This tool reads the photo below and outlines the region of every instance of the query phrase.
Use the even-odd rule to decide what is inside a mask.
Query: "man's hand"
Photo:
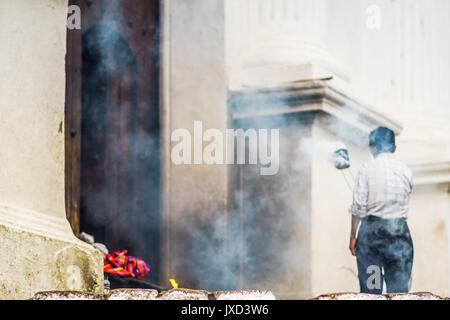
[[[349,248],[353,256],[357,255],[356,254],[355,250],[356,242],[356,237],[351,237],[350,240]]]
[[[354,215],[352,215],[351,222],[351,226],[350,241],[349,248],[353,256],[357,255],[356,254],[355,250],[356,242],[356,236],[357,230],[361,220],[362,219]]]

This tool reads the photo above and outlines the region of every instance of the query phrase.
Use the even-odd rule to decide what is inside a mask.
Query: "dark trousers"
[[[408,292],[413,261],[413,245],[408,226],[406,220],[402,218],[396,219],[383,219],[373,216],[368,216],[362,219],[358,234],[356,245],[356,253],[359,279],[361,292],[366,293],[381,294],[383,290],[383,280],[385,280],[388,293],[403,292]]]

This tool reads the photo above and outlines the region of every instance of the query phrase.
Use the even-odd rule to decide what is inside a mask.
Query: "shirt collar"
[[[391,152],[381,152],[383,153],[379,153],[375,158],[376,159],[390,159],[394,158],[394,154]]]

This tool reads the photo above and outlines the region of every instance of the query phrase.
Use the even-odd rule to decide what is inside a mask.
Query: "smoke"
[[[179,176],[172,176],[170,183],[193,187],[172,201],[171,205],[182,207],[170,227],[178,246],[186,249],[182,256],[168,257],[178,263],[180,276],[196,280],[186,285],[211,290],[242,288],[270,289],[299,296],[309,294],[311,273],[311,196],[311,172],[313,157],[327,159],[332,168],[332,155],[340,140],[350,146],[366,149],[368,144],[367,135],[353,125],[324,114],[306,112],[296,114],[252,117],[246,120],[234,120],[232,128],[280,128],[280,170],[276,176],[261,177],[259,165],[227,166],[230,172],[227,205],[223,208],[223,199],[202,186],[216,178],[206,175],[190,184],[184,181],[200,176],[187,169]],[[123,249],[132,243],[137,244],[131,254],[145,258],[152,268],[150,276],[158,274],[159,247],[160,221],[159,213],[160,189],[159,185],[161,152],[157,122],[158,114],[137,113],[136,108],[145,92],[140,91],[135,78],[142,70],[124,36],[127,25],[119,9],[112,6],[84,36],[83,43],[89,67],[83,69],[84,76],[83,137],[91,145],[82,151],[83,160],[96,170],[85,171],[84,200],[95,212],[82,216],[93,225],[92,233],[101,237],[118,239],[109,249]],[[208,82],[223,81],[223,66],[221,21],[216,21],[216,1],[204,1],[206,9],[199,5],[194,15],[190,2],[182,0],[172,7],[171,28],[187,27],[172,42],[170,83],[183,83],[170,92],[184,92],[170,101],[177,106],[172,116],[171,123],[185,123],[183,116],[195,114],[198,121],[215,116],[215,98],[221,106],[227,98],[208,88]],[[249,101],[230,101],[229,107],[234,112],[257,112],[263,110],[284,110],[303,101],[292,102],[277,95],[271,95],[261,90],[253,94]],[[128,188],[113,189],[108,186],[107,179],[115,176],[114,185],[128,186],[129,176],[142,177],[139,183]],[[116,107],[113,97],[121,96],[128,113],[113,114],[109,110]],[[346,106],[337,106],[354,125],[363,121]],[[195,203],[203,192],[208,194],[210,206],[202,206]],[[313,127],[325,128],[332,136],[317,136]],[[119,92],[110,90],[118,84],[109,82],[112,76],[123,90]],[[393,254],[403,254],[404,250],[400,242]],[[109,141],[112,147],[105,151],[101,141]],[[157,68],[160,61],[156,59],[150,63]],[[328,190],[323,189],[322,194],[325,202]],[[220,185],[226,182],[221,180],[213,182]],[[145,128],[135,132],[129,128]],[[202,96],[198,100],[191,97]],[[216,60],[210,58],[217,54]]]
[[[242,201],[243,207],[225,212],[215,211],[208,214],[209,218],[204,224],[198,222],[192,223],[196,228],[189,231],[190,235],[184,235],[186,240],[193,244],[187,254],[188,260],[186,273],[190,273],[197,280],[196,287],[208,290],[230,290],[239,288],[281,290],[280,286],[284,285],[289,277],[295,280],[295,269],[307,269],[306,265],[302,266],[308,258],[307,245],[298,247],[298,241],[292,241],[295,232],[286,223],[286,218],[283,213],[283,204],[287,204],[288,198],[292,196],[287,190],[280,191],[274,196],[278,201],[266,196],[254,197],[260,190],[256,187],[240,191],[235,191],[234,196]],[[297,207],[298,214],[305,212],[303,208]],[[282,284],[276,284],[277,280],[281,280]],[[291,216],[290,221],[294,222]]]
[[[319,140],[308,137],[299,141],[298,146],[296,151],[297,153],[301,152],[311,154],[318,154],[326,159],[331,163],[333,160],[333,153],[344,146],[344,144],[338,140],[333,141],[322,139]],[[299,162],[295,162],[296,165],[299,165]]]
[[[126,20],[127,6],[120,1],[108,1],[108,4],[98,2],[90,3],[83,14],[84,24],[82,43],[83,49],[82,78],[81,187],[80,218],[81,230],[93,234],[98,242],[104,242],[110,251],[128,249],[130,254],[144,259],[152,267],[149,275],[150,281],[157,282],[159,273],[159,245],[160,223],[159,203],[160,166],[161,150],[160,146],[158,85],[159,49],[158,45],[159,27],[156,22],[153,29],[145,28],[133,17],[135,24]],[[143,50],[133,39],[137,35],[148,42]]]
[[[280,130],[280,172],[273,176],[260,176],[259,165],[228,166],[230,173],[229,189],[231,194],[228,206],[224,211],[213,208],[200,208],[199,215],[209,217],[209,219],[195,219],[188,222],[178,221],[179,226],[176,231],[186,243],[185,261],[183,273],[190,274],[195,281],[194,286],[210,290],[222,290],[239,288],[272,290],[282,295],[301,296],[309,296],[311,288],[311,204],[311,173],[313,157],[325,158],[333,169],[333,153],[342,146],[341,140],[353,145],[363,145],[367,148],[368,141],[366,133],[355,130],[349,131],[349,125],[334,117],[307,113],[254,117],[234,121],[234,129],[263,128],[268,129],[275,128]],[[252,93],[252,97],[247,101],[230,99],[232,111],[244,113],[258,105],[259,108],[286,109],[292,105],[282,98],[275,100],[262,91]],[[329,132],[330,136],[316,136],[314,126],[319,126]],[[180,195],[177,201],[186,202],[191,200]],[[195,217],[195,213],[190,213],[189,218]],[[182,230],[184,226],[190,230]],[[247,152],[251,151],[247,145]]]
[[[365,135],[331,116],[321,117],[307,111],[304,113],[252,118],[234,121],[232,129],[280,129],[280,169],[278,174],[264,177],[260,175],[261,165],[229,165],[230,176],[228,205],[221,209],[221,203],[212,193],[209,207],[190,206],[192,191],[177,195],[176,201],[185,205],[187,218],[180,218],[170,226],[179,246],[185,249],[182,256],[169,257],[183,270],[176,270],[194,282],[187,285],[210,290],[219,290],[239,288],[270,289],[295,295],[306,295],[310,292],[311,264],[311,171],[313,155],[329,158],[332,167],[332,155],[340,139],[367,147]],[[124,249],[134,243],[132,254],[145,259],[151,266],[150,276],[158,277],[158,270],[152,267],[158,264],[160,227],[159,206],[159,161],[161,154],[159,142],[159,127],[153,124],[145,125],[151,119],[148,114],[139,114],[140,97],[145,93],[139,90],[137,77],[142,71],[133,52],[124,37],[124,25],[121,11],[108,10],[95,26],[85,32],[83,43],[84,60],[83,73],[83,139],[89,143],[82,152],[85,162],[93,167],[97,173],[85,172],[88,185],[84,185],[86,204],[99,213],[83,215],[95,226],[93,233],[104,234],[104,240],[115,239],[109,250]],[[197,36],[190,30],[186,30],[187,34],[173,45],[189,48],[181,57],[186,65],[186,74],[201,73],[212,49],[206,46],[211,36],[206,29],[201,32],[199,43],[191,40]],[[289,108],[293,102],[257,91],[251,98],[251,102],[231,102],[229,107],[238,112]],[[320,124],[337,137],[333,140],[317,138],[311,128]],[[185,3],[176,15],[189,26],[190,10]],[[198,85],[194,80],[182,84],[197,95]],[[201,185],[204,181],[196,181],[191,185],[198,188],[198,193],[207,191]],[[186,110],[194,112],[198,106],[184,101]],[[101,142],[108,141],[111,146],[106,150]],[[217,26],[209,31],[212,35],[217,32]],[[214,47],[222,40],[215,38]],[[159,60],[155,60],[154,67],[159,66]],[[139,183],[130,183],[134,177]],[[221,99],[211,95],[210,99]],[[116,114],[113,109],[122,111]]]
[[[193,245],[188,255],[190,263],[188,272],[192,272],[198,283],[198,287],[209,290],[229,290],[239,288],[239,274],[240,270],[243,265],[252,266],[252,257],[248,251],[243,232],[238,219],[229,218],[238,216],[239,212],[231,210],[225,214],[220,211],[213,211],[207,224],[202,225],[196,222],[196,228],[192,230],[191,239]],[[243,196],[242,193],[236,196]]]

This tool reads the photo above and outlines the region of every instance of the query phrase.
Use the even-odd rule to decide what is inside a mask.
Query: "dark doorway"
[[[105,243],[110,251],[128,249],[129,254],[143,259],[149,263],[151,269],[147,280],[158,284],[159,264],[160,210],[159,69],[159,1],[126,0],[99,0],[93,1],[78,0],[69,2],[81,8],[82,30],[68,30],[66,67],[67,75],[66,120],[66,200],[67,214],[75,233],[82,231],[95,235],[95,241]]]

